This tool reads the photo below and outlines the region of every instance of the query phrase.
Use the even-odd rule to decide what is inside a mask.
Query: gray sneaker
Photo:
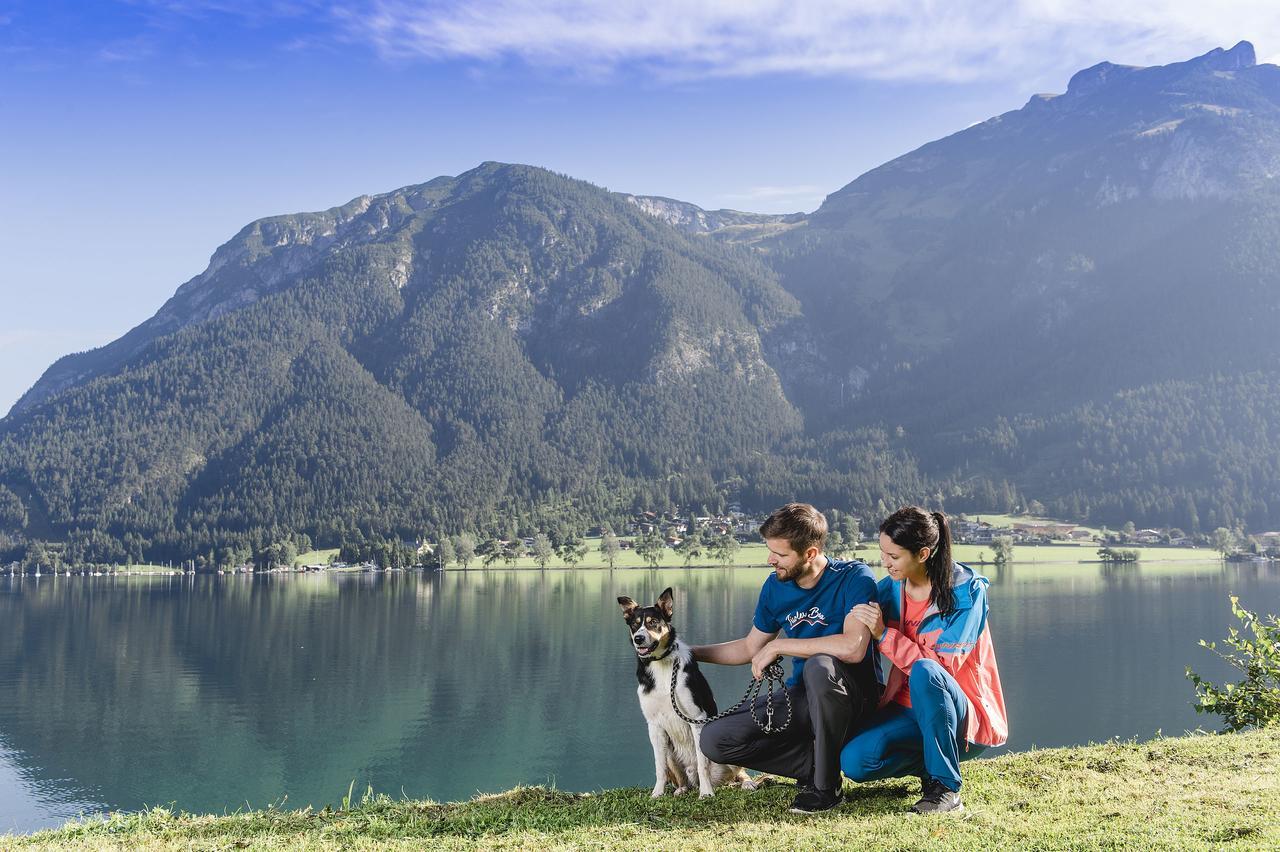
[[[938,780],[930,778],[924,781],[922,798],[909,810],[920,814],[954,812],[961,812],[964,808],[958,792],[950,790]]]

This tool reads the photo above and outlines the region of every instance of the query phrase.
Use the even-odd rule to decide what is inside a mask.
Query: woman
[[[950,532],[944,515],[911,506],[894,511],[880,526],[881,560],[888,574],[877,586],[878,604],[860,604],[850,612],[867,627],[890,667],[879,709],[866,726],[843,747],[841,769],[850,780],[862,781],[917,774],[923,781],[923,796],[911,809],[919,813],[961,811],[959,762],[1005,742],[1009,728],[988,623],[987,580],[965,565],[952,562]]]

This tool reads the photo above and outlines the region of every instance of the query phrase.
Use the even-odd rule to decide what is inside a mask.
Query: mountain
[[[930,417],[965,422],[993,406],[1006,411],[1080,401],[1142,383],[1236,369],[1275,355],[1268,330],[1276,318],[1277,203],[1280,168],[1280,67],[1254,64],[1253,46],[1243,43],[1183,63],[1147,69],[1100,63],[1073,76],[1064,95],[1036,95],[1024,106],[922,147],[869,172],[833,194],[802,224],[764,243],[785,285],[799,300],[816,333],[807,370],[827,402],[868,400],[930,398]],[[853,316],[877,330],[872,345],[841,346]]]
[[[1212,511],[1218,523],[1275,524],[1280,485],[1258,473],[1271,470],[1279,444],[1275,430],[1217,430],[1209,443],[1193,422],[1176,431],[1131,428],[1151,414],[1145,401],[1174,393],[1187,407],[1232,397],[1235,412],[1188,408],[1207,420],[1263,417],[1279,397],[1275,329],[1280,310],[1280,67],[1255,64],[1253,46],[1246,42],[1181,63],[1145,69],[1102,63],[1075,74],[1063,95],[1034,95],[1026,105],[896,158],[832,194],[805,222],[760,242],[786,289],[797,297],[814,334],[792,367],[778,366],[789,397],[810,415],[809,428],[883,421],[905,428],[914,457],[932,478],[1006,477],[1066,516],[1188,524]],[[1080,428],[1028,431],[1032,442],[1011,455],[991,438],[1012,422],[1051,422]],[[1106,460],[1083,412],[1102,408],[1112,415]],[[1159,460],[1132,468],[1118,458],[1184,459],[1189,450],[1207,458],[1192,468]],[[1119,434],[1151,441],[1122,448]],[[1199,499],[1199,513],[1172,508]]]
[[[739,476],[750,458],[799,433],[801,422],[765,356],[775,330],[797,314],[797,305],[752,253],[685,236],[618,195],[537,168],[488,163],[466,174],[351,202],[324,212],[258,220],[217,250],[207,270],[184,285],[152,318],[103,349],[64,358],[54,365],[0,425],[0,509],[10,531],[54,538],[133,535],[166,552],[188,553],[234,536],[304,530],[328,542],[356,529],[411,536],[432,528],[501,530],[543,512],[598,517],[640,505],[724,499],[714,483]]]
[[[1059,515],[1105,523],[1274,526],[1280,522],[1280,368],[1274,329],[1280,308],[1280,67],[1258,64],[1244,43],[1178,64],[1142,69],[1103,63],[1075,74],[1066,90],[919,148],[855,179],[808,215],[775,216],[703,209],[673,199],[617,194],[539,168],[495,163],[320,212],[259,219],[236,235],[150,319],[107,347],[58,360],[0,425],[0,559],[31,537],[68,541],[68,554],[105,560],[126,553],[178,559],[305,533],[321,544],[368,536],[473,532],[503,536],[619,519],[638,507],[771,505],[798,497],[872,517],[907,499],[989,511],[1038,499]]]
[[[725,242],[753,242],[784,231],[793,225],[804,221],[804,214],[759,214],[726,209],[707,211],[693,204],[663,197],[624,195],[624,199],[646,212],[666,222],[686,234],[699,235],[710,234]]]

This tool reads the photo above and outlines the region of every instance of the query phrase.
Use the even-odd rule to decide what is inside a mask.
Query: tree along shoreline
[[[956,544],[953,549],[956,560],[971,565],[998,568],[1004,565],[1075,565],[1134,564],[1217,561],[1224,558],[1216,549],[1195,547],[1146,546],[1129,549],[1134,557],[1118,562],[1099,557],[1100,551],[1094,544],[1050,544],[1018,545],[1005,560],[1000,559],[990,546],[977,544]],[[40,576],[98,576],[203,574],[208,575],[407,570],[441,570],[430,553],[423,556],[426,565],[381,566],[372,561],[352,564],[335,563],[340,550],[333,548],[302,553],[292,564],[266,568],[247,565],[231,568],[193,570],[172,565],[150,564],[43,567]],[[722,568],[765,567],[768,553],[761,543],[741,544],[728,562],[714,561],[705,556],[685,563],[675,550],[665,553],[657,565],[646,562],[632,549],[622,550],[615,560],[615,569]],[[477,557],[465,568],[454,561],[444,570],[470,572],[493,570],[599,570],[610,569],[598,547],[599,539],[584,539],[586,552],[576,564],[568,565],[558,558],[551,558],[544,567],[531,555],[522,555],[512,561],[500,560],[486,565]],[[861,560],[875,566],[879,561],[878,549],[865,545],[841,552],[836,558]],[[32,566],[0,566],[0,575],[35,575]]]

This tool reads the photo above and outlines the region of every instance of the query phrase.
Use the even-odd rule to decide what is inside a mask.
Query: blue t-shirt
[[[793,581],[781,581],[771,573],[762,586],[753,621],[754,626],[762,632],[772,634],[781,630],[789,638],[812,638],[842,633],[844,620],[855,605],[877,601],[877,589],[874,574],[869,566],[859,561],[839,561],[828,558],[828,564],[812,589],[803,589]],[[800,678],[805,659],[794,658],[793,673],[786,683],[793,686]]]

